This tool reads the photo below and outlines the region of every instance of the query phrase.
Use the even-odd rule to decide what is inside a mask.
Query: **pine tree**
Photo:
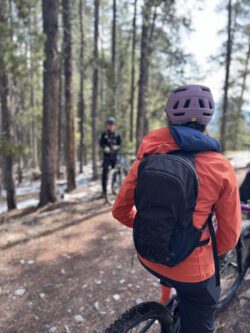
[[[3,167],[3,174],[4,186],[6,190],[7,194],[7,205],[9,210],[16,208],[15,189],[13,174],[13,157],[11,153],[11,145],[13,145],[13,135],[12,114],[9,102],[10,98],[9,93],[9,78],[5,55],[4,50],[10,46],[9,36],[8,17],[8,0],[4,0],[0,2],[0,86],[1,108],[2,114],[1,118],[2,122],[2,135],[1,140],[7,147],[2,157]]]
[[[42,4],[43,12],[43,29],[46,36],[45,49],[45,54],[43,78],[43,105],[42,150],[42,173],[40,197],[40,206],[45,205],[50,202],[56,201],[56,183],[57,165],[58,143],[58,116],[59,94],[59,78],[60,72],[59,72],[58,41],[58,19],[59,7],[58,0],[51,1],[49,0],[43,0]]]
[[[97,121],[98,99],[98,37],[99,31],[98,33],[99,27],[99,0],[95,0],[94,3],[95,12],[94,17],[94,40],[93,63],[93,77],[92,100],[92,152],[93,174],[93,179],[97,179],[98,175],[97,168],[97,147],[98,143],[97,134]]]
[[[71,0],[62,0],[63,14],[64,38],[64,64],[65,86],[65,102],[66,124],[66,140],[65,144],[66,150],[66,156],[67,178],[67,192],[71,191],[76,188],[75,177],[75,129],[74,110],[73,105],[72,82],[73,75],[72,70],[72,47],[71,24]]]

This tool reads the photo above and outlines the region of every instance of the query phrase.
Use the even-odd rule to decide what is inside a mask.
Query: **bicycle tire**
[[[128,333],[131,329],[135,329],[141,324],[145,322],[145,326],[147,321],[153,320],[157,320],[159,322],[161,331],[158,333],[173,333],[173,319],[169,312],[162,304],[155,302],[145,302],[140,304],[133,307],[123,314],[110,326],[105,330],[105,333]]]
[[[108,204],[113,205],[114,202],[117,195],[122,184],[122,175],[120,170],[119,170],[114,169],[110,170],[108,174],[106,196],[106,200]]]
[[[248,234],[250,230],[250,223],[246,223],[243,226],[241,236],[242,247],[238,253],[237,248],[233,249],[225,256],[225,261],[227,256],[229,257],[229,264],[226,268],[221,274],[222,281],[228,278],[230,285],[228,288],[224,288],[222,283],[222,294],[216,307],[217,312],[224,311],[228,306],[235,296],[244,279],[250,265],[250,240]],[[229,267],[231,263],[231,267]]]

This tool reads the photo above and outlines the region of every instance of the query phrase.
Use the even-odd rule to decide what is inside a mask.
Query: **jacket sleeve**
[[[104,132],[103,134],[102,132],[99,142],[100,147],[104,148],[105,146]]]
[[[127,226],[132,228],[136,212],[134,205],[134,193],[136,186],[137,175],[140,162],[138,159],[133,164],[126,178],[121,187],[113,207],[112,212],[113,217],[123,224]]]
[[[223,181],[223,185],[221,193],[218,201],[215,206],[215,212],[217,220],[217,226],[216,237],[217,243],[218,255],[221,255],[231,250],[236,245],[240,235],[242,219],[238,185],[236,177],[233,169],[230,163],[228,162],[228,169],[225,177]]]

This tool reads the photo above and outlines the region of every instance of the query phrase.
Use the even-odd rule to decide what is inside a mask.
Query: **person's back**
[[[240,232],[241,218],[238,188],[234,172],[230,164],[219,152],[219,144],[215,139],[203,134],[205,127],[212,117],[214,103],[209,89],[201,86],[186,86],[175,90],[170,97],[166,110],[171,123],[170,129],[164,128],[153,131],[145,136],[138,151],[137,158],[122,187],[113,208],[113,216],[125,225],[133,227],[136,211],[133,207],[139,167],[142,161],[147,156],[155,154],[165,154],[180,150],[195,155],[195,168],[199,182],[197,199],[193,214],[193,226],[200,230],[214,207],[218,225],[216,235],[218,254],[220,255],[228,251],[236,245]],[[198,246],[183,261],[172,267],[149,260],[139,254],[139,259],[146,269],[156,276],[160,278],[163,284],[174,287],[179,295],[181,312],[182,333],[205,333],[213,331],[213,320],[214,306],[218,300],[220,287],[216,287],[214,273],[214,262],[211,241],[207,242],[211,236],[207,227],[202,235],[200,242],[205,241],[203,246]],[[152,231],[155,226],[152,221]]]

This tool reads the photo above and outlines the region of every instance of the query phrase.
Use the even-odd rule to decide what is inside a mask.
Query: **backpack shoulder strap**
[[[203,225],[201,229],[201,231],[204,231],[208,225],[212,244],[213,255],[215,267],[215,272],[216,286],[220,286],[220,269],[218,253],[217,248],[216,240],[216,236],[212,220],[212,218],[214,214],[214,204],[211,211],[206,221]]]

